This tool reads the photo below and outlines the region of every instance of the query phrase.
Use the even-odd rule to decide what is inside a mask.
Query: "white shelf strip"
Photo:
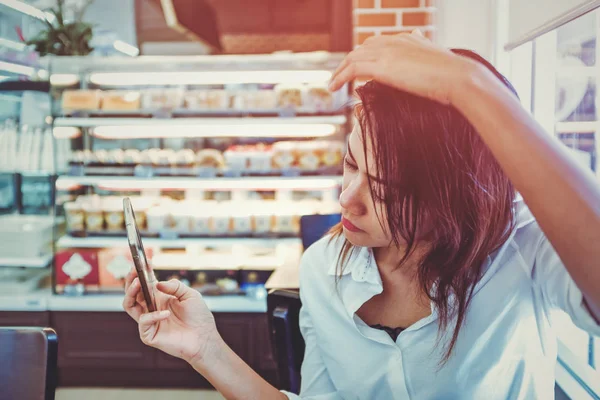
[[[10,257],[0,257],[0,267],[16,267],[39,268],[44,268],[48,266],[53,259],[53,255],[48,255],[44,257],[32,257],[28,258]]]
[[[557,122],[555,127],[556,133],[595,133],[598,129],[599,125],[599,121],[577,121],[573,122]]]
[[[84,176],[78,177],[62,176],[57,179],[56,186],[58,190],[66,190],[80,185],[95,186],[108,190],[143,190],[148,189],[181,190],[190,189],[213,190],[324,190],[333,189],[341,184],[341,176],[297,177],[265,177],[221,178],[205,179],[190,177],[165,177],[141,178],[126,176]]]
[[[88,127],[111,126],[165,126],[172,127],[178,125],[199,125],[197,126],[212,125],[218,126],[224,124],[229,125],[264,125],[275,124],[279,125],[298,124],[344,124],[346,121],[346,116],[342,115],[335,115],[333,116],[313,116],[291,117],[221,118],[180,118],[172,119],[150,118],[109,118],[99,117],[81,118],[59,117],[54,120],[54,126],[59,127]]]
[[[193,238],[171,239],[149,238],[143,238],[142,241],[145,247],[156,247],[166,249],[171,249],[184,248],[189,245],[196,245],[212,247],[225,247],[233,245],[243,245],[260,247],[265,246],[265,247],[274,246],[278,244],[299,244],[300,238]],[[128,243],[126,237],[87,237],[81,238],[66,236],[59,239],[57,246],[60,248],[99,248],[122,247],[128,247]]]

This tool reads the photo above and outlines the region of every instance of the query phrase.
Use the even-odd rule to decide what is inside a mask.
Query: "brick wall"
[[[395,34],[403,32],[409,32],[416,28],[420,28],[426,36],[435,41],[435,0],[353,0],[354,4],[354,45],[360,44],[369,37],[374,35]]]

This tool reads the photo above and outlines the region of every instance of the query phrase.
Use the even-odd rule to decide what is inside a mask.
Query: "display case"
[[[336,213],[346,136],[351,122],[348,86],[335,94],[327,91],[327,82],[344,55],[320,53],[235,56],[104,58],[58,58],[50,65],[53,103],[53,130],[57,148],[70,148],[69,156],[56,162],[61,173],[56,182],[56,213],[66,217],[68,231],[58,240],[54,279],[54,292],[70,294],[120,292],[131,262],[124,231],[122,197],[131,197],[147,251],[159,279],[179,278],[206,294],[266,295],[261,286],[275,268],[300,261],[299,219],[303,214]]]
[[[592,169],[600,178],[599,150],[600,146],[600,117],[597,104],[597,91],[600,81],[600,66],[598,62],[600,29],[600,10],[596,9],[598,2],[585,2],[578,7],[571,9],[551,20],[538,29],[533,30],[507,46],[510,51],[512,68],[511,79],[516,85],[524,104],[548,133],[558,137],[584,167]],[[566,365],[569,370],[577,372],[575,377],[585,383],[590,393],[600,393],[600,347],[600,338],[591,336],[586,332],[576,327],[564,312],[555,311],[552,316],[553,326],[557,331],[559,339],[559,365]],[[557,381],[562,384],[566,375],[559,367]],[[516,4],[517,9],[522,5]]]
[[[48,73],[37,53],[23,42],[23,38],[32,37],[44,26],[47,15],[43,12],[31,5],[21,1],[2,1],[0,5],[0,81],[17,78],[33,78],[48,79]]]

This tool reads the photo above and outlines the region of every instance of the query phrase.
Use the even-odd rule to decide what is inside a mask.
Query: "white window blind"
[[[510,50],[537,37],[566,23],[600,6],[600,0],[509,0],[509,37],[505,49]]]

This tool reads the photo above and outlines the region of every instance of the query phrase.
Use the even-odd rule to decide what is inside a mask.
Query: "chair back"
[[[31,400],[54,400],[57,381],[57,365],[58,345],[56,332],[49,328],[17,327],[1,327],[0,332],[0,400],[8,399]]]

